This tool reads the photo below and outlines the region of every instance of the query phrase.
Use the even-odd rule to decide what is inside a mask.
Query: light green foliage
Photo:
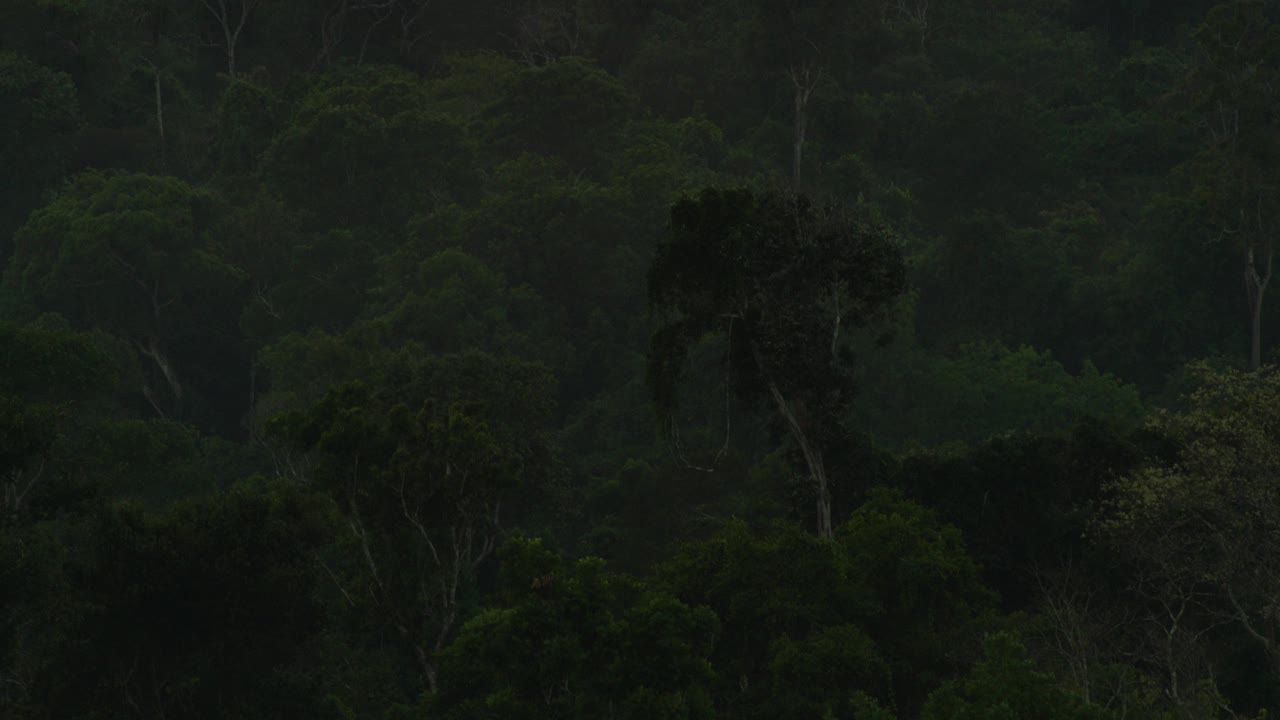
[[[1203,627],[1232,622],[1268,657],[1268,672],[1280,673],[1280,651],[1268,631],[1274,611],[1274,599],[1280,591],[1280,519],[1275,477],[1280,471],[1280,375],[1271,366],[1252,373],[1214,371],[1203,365],[1196,368],[1200,383],[1183,412],[1162,412],[1151,419],[1152,428],[1176,442],[1177,456],[1154,461],[1112,484],[1110,500],[1098,520],[1100,540],[1133,565],[1135,592],[1183,605],[1192,597],[1199,612],[1189,620]]]

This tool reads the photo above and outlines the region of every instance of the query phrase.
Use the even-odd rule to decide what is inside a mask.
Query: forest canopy
[[[1270,0],[643,0],[3,0],[0,24],[0,717],[17,720],[222,718],[433,719],[1247,720],[1280,710],[1280,322],[1273,279],[1280,216],[1280,3]]]

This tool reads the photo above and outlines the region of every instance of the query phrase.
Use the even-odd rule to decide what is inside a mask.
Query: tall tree
[[[426,406],[414,417],[402,404],[391,408],[377,402],[367,387],[356,382],[333,391],[306,413],[294,412],[281,417],[268,430],[296,449],[313,452],[315,481],[331,493],[345,514],[352,567],[344,580],[336,570],[331,573],[352,609],[363,609],[396,632],[416,660],[424,688],[434,693],[438,688],[438,656],[456,632],[463,617],[464,600],[482,563],[491,555],[497,540],[503,492],[532,470],[518,467],[516,454],[500,446],[486,424],[465,413],[459,404],[437,412]]]
[[[776,72],[778,68],[787,79],[792,100],[792,125],[791,162],[792,182],[798,189],[800,185],[804,149],[809,125],[810,104],[820,83],[830,75],[829,70],[838,52],[852,44],[851,29],[874,16],[862,11],[870,9],[870,3],[852,3],[836,0],[760,0],[756,7],[755,27],[749,37],[750,53],[761,57],[754,58]]]
[[[1250,370],[1260,366],[1263,301],[1272,278],[1280,211],[1280,101],[1276,100],[1280,54],[1280,32],[1268,20],[1262,0],[1231,0],[1214,8],[1196,33],[1199,60],[1190,77],[1190,89],[1209,142],[1197,163],[1202,172],[1202,190],[1215,214],[1222,236],[1241,256],[1250,316]]]
[[[234,79],[237,74],[238,47],[249,20],[262,0],[231,0],[202,0],[203,5],[215,21],[225,55],[227,75]]]
[[[1208,633],[1228,624],[1241,631],[1267,660],[1265,670],[1274,679],[1280,678],[1280,616],[1275,599],[1280,596],[1280,488],[1274,480],[1280,472],[1280,373],[1268,365],[1257,372],[1214,372],[1202,364],[1195,368],[1202,385],[1190,396],[1186,412],[1157,414],[1151,421],[1152,429],[1174,441],[1178,449],[1174,457],[1154,461],[1110,484],[1110,497],[1098,517],[1096,538],[1128,564],[1131,589],[1151,610],[1148,620],[1156,630],[1149,654],[1167,674],[1167,690],[1174,699],[1192,697],[1186,658],[1200,659]]]
[[[727,383],[742,396],[767,397],[804,458],[816,500],[817,534],[832,538],[831,485],[823,455],[829,443],[842,435],[840,425],[855,391],[846,366],[851,355],[841,343],[844,329],[863,326],[880,314],[905,288],[905,263],[892,231],[829,206],[816,206],[805,197],[780,191],[756,195],[749,190],[706,190],[696,199],[684,199],[673,207],[669,235],[660,243],[649,276],[649,298],[658,326],[651,340],[648,376],[665,429],[673,430],[679,383],[690,347],[708,336],[719,334],[727,340]]]
[[[141,390],[159,416],[183,416],[189,387],[175,356],[174,345],[191,342],[207,354],[236,322],[240,309],[240,270],[226,263],[207,231],[214,198],[176,179],[142,174],[109,174],[90,172],[78,176],[51,204],[34,213],[15,236],[15,255],[3,278],[4,285],[35,306],[60,311],[77,327],[103,330],[129,342],[158,374],[157,382],[145,381]]]

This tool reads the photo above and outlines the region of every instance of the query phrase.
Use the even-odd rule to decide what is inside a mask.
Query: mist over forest
[[[1280,282],[1272,279],[1280,230],[1280,1],[1256,0],[0,0],[0,718],[34,720],[1262,720],[1280,704]]]

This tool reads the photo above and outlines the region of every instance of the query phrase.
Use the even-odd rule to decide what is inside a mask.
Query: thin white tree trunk
[[[1249,248],[1246,253],[1245,283],[1250,302],[1251,318],[1251,342],[1249,368],[1252,372],[1261,366],[1261,333],[1263,300],[1272,275],[1273,265],[1273,251],[1269,243],[1263,251],[1264,257],[1262,263],[1265,267],[1263,271],[1259,272],[1257,257],[1254,248]]]

